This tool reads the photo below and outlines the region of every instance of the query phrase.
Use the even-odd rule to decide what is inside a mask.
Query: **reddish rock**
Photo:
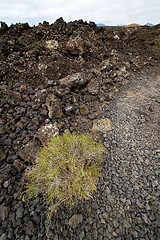
[[[28,88],[24,85],[21,85],[20,88],[21,91],[26,91],[27,89]]]
[[[83,40],[79,35],[80,34],[78,34],[74,36],[73,34],[67,43],[66,46],[67,51],[72,55],[82,55],[84,51],[85,46],[85,42]]]
[[[0,208],[0,217],[2,221],[4,221],[8,214],[9,210],[6,206],[1,205]]]

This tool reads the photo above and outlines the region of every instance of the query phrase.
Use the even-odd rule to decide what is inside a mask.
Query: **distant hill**
[[[127,27],[137,27],[141,26],[141,25],[134,23],[124,26]]]
[[[96,23],[97,27],[103,27],[112,28],[119,27],[123,27],[125,25],[106,25],[102,23],[97,23],[97,25]]]
[[[151,23],[146,23],[145,26],[148,26],[152,27],[155,26]]]
[[[102,23],[97,23],[96,25],[99,27],[105,27],[106,25]]]

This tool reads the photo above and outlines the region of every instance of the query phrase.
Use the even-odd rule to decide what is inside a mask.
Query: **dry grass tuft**
[[[89,198],[95,189],[97,184],[100,173],[100,164],[103,160],[103,154],[105,150],[102,143],[97,143],[93,140],[92,136],[84,134],[80,135],[68,133],[66,133],[61,136],[56,136],[51,139],[48,143],[41,151],[38,156],[34,165],[27,171],[25,175],[28,179],[26,187],[26,192],[29,198],[35,197],[39,194],[42,194],[53,207],[61,204],[62,203],[69,206],[73,205],[79,200],[85,199]]]

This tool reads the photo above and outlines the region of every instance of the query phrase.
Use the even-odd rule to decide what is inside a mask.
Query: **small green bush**
[[[93,140],[92,136],[84,134],[80,135],[68,133],[53,137],[48,143],[40,152],[34,164],[25,174],[27,178],[26,193],[29,198],[35,197],[39,194],[42,194],[53,207],[56,202],[57,206],[63,203],[70,206],[74,204],[79,200],[86,199],[90,197],[92,192],[96,189],[96,185],[98,181],[98,177],[100,174],[100,164],[103,160],[103,154],[105,150],[102,143],[97,143]]]

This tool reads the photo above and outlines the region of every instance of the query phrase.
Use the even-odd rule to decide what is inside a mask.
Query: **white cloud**
[[[81,19],[89,21],[95,21],[96,23],[100,22],[111,25],[124,24],[128,24],[134,22],[141,24],[145,24],[147,22],[152,22],[154,25],[160,22],[159,14],[160,10],[160,0],[152,0],[152,2],[149,0],[131,0],[133,1],[125,0],[70,0],[69,2],[65,0],[47,0],[43,1],[39,0],[1,0],[0,13],[1,18],[0,20],[5,21],[10,24],[12,22],[20,22],[27,21],[36,24],[40,21],[46,20],[52,22],[54,22],[58,18],[62,16],[65,21],[72,21],[77,19]]]

